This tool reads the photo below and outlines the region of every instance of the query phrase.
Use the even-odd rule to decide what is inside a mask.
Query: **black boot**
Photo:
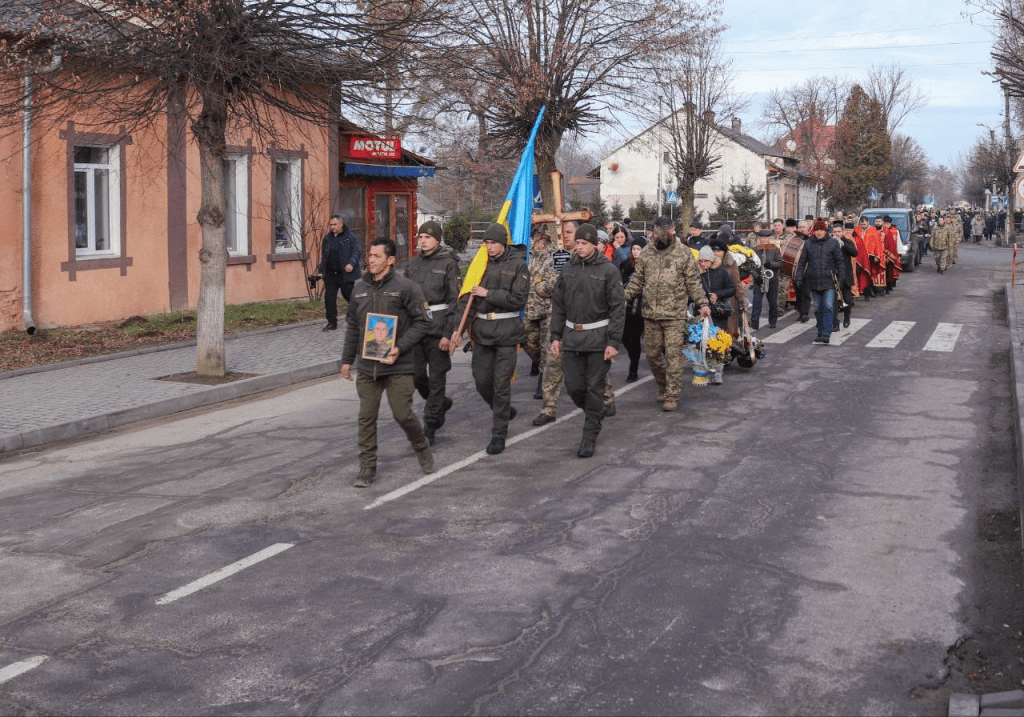
[[[843,321],[843,327],[847,329],[850,325],[852,306],[847,306],[843,311],[844,318]]]
[[[537,400],[543,400],[543,389],[542,387],[543,377],[542,373],[538,378],[537,384],[533,398]]]
[[[540,371],[539,365],[539,361],[533,361],[531,365],[530,376],[535,376],[539,375]]]

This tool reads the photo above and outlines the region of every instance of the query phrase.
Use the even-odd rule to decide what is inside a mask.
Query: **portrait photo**
[[[397,316],[383,314],[367,313],[362,354],[363,359],[392,363],[391,351],[394,346],[397,323]]]

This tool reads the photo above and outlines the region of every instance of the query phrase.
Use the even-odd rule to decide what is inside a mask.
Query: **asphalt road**
[[[439,471],[423,483],[412,450],[388,415],[382,422],[379,482],[365,491],[349,487],[357,472],[354,387],[336,378],[14,457],[0,464],[0,712],[64,714],[945,714],[946,651],[969,631],[966,603],[977,590],[971,559],[980,504],[1012,500],[1012,455],[1007,461],[1009,376],[1001,294],[1009,272],[1009,250],[964,246],[954,270],[938,277],[929,261],[901,280],[894,295],[855,306],[858,329],[840,345],[812,346],[813,330],[785,341],[794,317],[782,319],[766,359],[749,371],[729,368],[723,387],[685,388],[679,414],[662,414],[645,365],[638,384],[624,385],[625,362],[615,362],[618,414],[606,421],[595,459],[576,459],[581,415],[536,430],[528,423],[539,408],[523,355],[512,436],[530,433],[495,458],[481,453],[489,438],[488,411],[472,389],[467,356],[460,353],[450,381],[456,405],[434,448]],[[228,576],[216,572],[252,557]]]

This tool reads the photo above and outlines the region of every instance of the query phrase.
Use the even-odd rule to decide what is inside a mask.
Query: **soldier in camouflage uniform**
[[[554,268],[552,251],[548,243],[548,234],[539,231],[533,236],[529,266],[531,275],[531,284],[525,314],[525,324],[527,335],[527,340],[523,347],[532,362],[530,376],[537,375],[538,380],[534,398],[540,400],[543,396],[543,372],[546,364],[547,346],[550,342],[548,338],[552,295],[558,275]]]
[[[660,217],[655,221],[653,242],[645,248],[636,262],[636,270],[625,290],[626,302],[642,294],[642,312],[645,322],[644,348],[650,367],[658,386],[658,401],[662,403],[662,411],[676,411],[682,387],[683,359],[682,355],[687,323],[687,308],[691,301],[696,303],[702,316],[710,316],[708,301],[700,282],[699,271],[691,250],[674,239],[671,220],[666,217]]]
[[[563,380],[562,363],[562,357],[554,355],[550,352],[550,341],[546,341],[545,367],[541,375],[541,386],[543,397],[543,404],[541,412],[533,421],[533,425],[540,426],[556,421],[558,400],[561,393]],[[575,233],[577,228],[576,222],[567,221],[562,224],[562,249],[572,253],[576,247]],[[614,391],[610,378],[606,375],[604,394],[604,416],[609,417],[615,415]]]

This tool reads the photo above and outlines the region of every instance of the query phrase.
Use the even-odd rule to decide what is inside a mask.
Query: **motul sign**
[[[349,154],[351,158],[384,159],[397,160],[401,158],[400,140],[396,137],[390,138],[351,137]]]

